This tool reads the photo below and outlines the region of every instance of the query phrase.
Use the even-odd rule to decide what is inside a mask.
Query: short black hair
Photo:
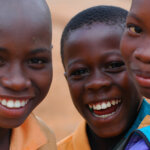
[[[63,65],[64,65],[64,43],[67,39],[69,35],[72,31],[76,30],[84,26],[89,26],[93,24],[94,23],[103,23],[107,25],[115,25],[119,26],[123,29],[125,28],[126,16],[127,18],[128,11],[122,8],[114,6],[109,6],[99,5],[101,6],[97,6],[89,8],[80,12],[71,19],[65,27],[63,33],[62,32],[61,43],[61,57]]]

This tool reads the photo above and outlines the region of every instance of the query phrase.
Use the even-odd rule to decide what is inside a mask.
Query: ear
[[[64,72],[64,75],[67,81],[67,74],[68,73]]]

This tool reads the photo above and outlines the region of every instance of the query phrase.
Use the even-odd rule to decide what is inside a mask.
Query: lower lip
[[[16,108],[9,108],[4,106],[0,104],[0,114],[1,114],[6,117],[9,118],[18,118],[22,116],[23,116],[23,115],[27,110],[28,105],[29,101],[24,107]]]
[[[96,110],[92,111],[95,113],[93,114],[100,115],[105,115],[110,114],[116,111],[116,110],[119,106],[119,103],[118,105],[112,106],[109,108],[102,110]]]
[[[135,78],[138,83],[140,86],[150,88],[150,78],[147,78],[136,75]]]
[[[121,103],[118,104],[114,106],[110,106],[112,107],[102,110],[98,110],[100,111],[96,110],[92,111],[92,115],[94,115],[94,117],[102,119],[110,119],[114,116],[116,116],[117,112],[119,112],[120,109],[119,108],[121,107]]]

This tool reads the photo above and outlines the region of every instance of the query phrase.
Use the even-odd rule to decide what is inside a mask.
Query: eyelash
[[[112,73],[116,73],[120,72],[124,70],[125,65],[123,61],[119,61],[117,62],[112,62],[107,65],[106,66],[106,71]]]
[[[130,32],[130,33],[138,35],[137,34],[139,35],[140,34],[143,32],[142,28],[136,25],[132,24],[127,24],[127,27]]]
[[[41,58],[31,58],[29,61],[30,65],[31,63],[42,64],[47,62],[45,59]]]
[[[44,67],[47,62],[48,64],[48,62],[47,58],[40,58],[36,57],[34,58],[30,58],[28,61],[28,65],[32,68],[36,69],[40,69]]]
[[[2,67],[6,62],[4,58],[0,57],[0,67]]]
[[[73,78],[74,79],[80,79],[85,76],[89,74],[89,70],[86,68],[79,68],[81,69],[76,69],[72,71],[71,72],[69,76]]]

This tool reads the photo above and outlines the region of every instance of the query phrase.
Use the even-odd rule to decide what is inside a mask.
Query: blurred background
[[[52,82],[50,90],[47,96],[43,102],[36,108],[34,112],[44,120],[49,127],[53,130],[56,136],[57,141],[61,140],[63,138],[73,132],[82,119],[74,107],[70,96],[66,81],[65,82],[64,74],[63,65],[62,67],[60,56],[60,38],[65,25],[74,15],[78,13],[78,12],[90,7],[98,5],[113,5],[122,7],[128,10],[129,10],[131,2],[131,0],[47,0],[49,6],[52,14],[53,30],[53,82]]]

